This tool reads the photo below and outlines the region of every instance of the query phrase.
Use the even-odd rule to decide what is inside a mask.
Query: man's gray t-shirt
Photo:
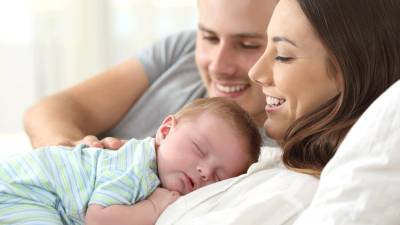
[[[149,78],[150,86],[125,116],[106,136],[111,136],[126,139],[133,137],[140,139],[150,136],[154,136],[163,119],[170,114],[174,114],[186,104],[197,98],[206,97],[206,90],[203,84],[195,62],[196,31],[186,31],[168,37],[156,43],[140,52],[136,57],[143,66],[145,71]]]

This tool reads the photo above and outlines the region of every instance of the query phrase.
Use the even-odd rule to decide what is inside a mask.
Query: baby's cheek
[[[163,183],[162,182],[163,187],[171,191],[176,191],[182,195],[184,194],[184,186],[182,182],[178,179],[173,177],[167,177]]]

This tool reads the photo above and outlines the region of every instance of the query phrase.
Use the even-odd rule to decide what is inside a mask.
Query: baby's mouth
[[[191,177],[185,173],[185,175],[184,173],[187,182],[184,183],[187,185],[187,191],[189,192],[193,192],[191,191],[195,190],[195,184]]]

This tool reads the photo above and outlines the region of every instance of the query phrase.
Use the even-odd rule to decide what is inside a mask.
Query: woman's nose
[[[271,66],[272,66],[268,61],[267,55],[265,51],[263,54],[250,70],[248,74],[250,79],[257,84],[261,86],[264,86],[271,85],[273,82],[272,70]]]

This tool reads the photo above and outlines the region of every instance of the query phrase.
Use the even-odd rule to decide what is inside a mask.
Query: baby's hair
[[[205,98],[197,99],[186,105],[179,111],[174,115],[177,121],[184,119],[189,119],[193,117],[193,116],[197,116],[203,113],[211,113],[221,118],[230,124],[239,134],[238,138],[242,137],[246,139],[248,144],[249,150],[250,155],[253,162],[257,161],[260,153],[260,149],[262,140],[258,130],[257,125],[253,121],[248,113],[243,109],[234,101],[227,98],[221,97],[214,97],[212,98]]]

